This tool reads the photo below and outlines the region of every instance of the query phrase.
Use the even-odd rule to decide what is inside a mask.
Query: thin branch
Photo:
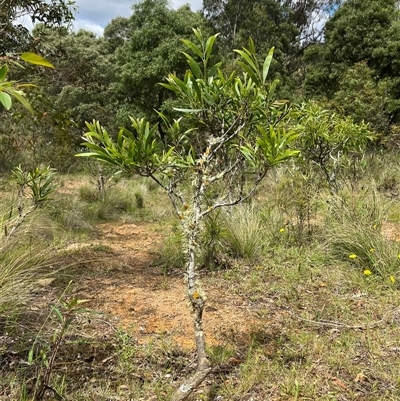
[[[14,234],[20,227],[25,221],[30,214],[31,214],[37,209],[38,205],[33,205],[25,212],[21,212],[16,221],[10,230],[7,231],[5,236],[2,240],[2,244],[1,245],[0,250],[2,250]]]
[[[153,179],[158,185],[166,191],[171,201],[173,207],[176,213],[179,214],[179,209],[175,199],[178,199],[183,205],[184,201],[183,199],[174,189],[179,181],[179,179],[178,179],[174,181],[170,181],[168,186],[165,186],[154,174],[150,174],[149,177]]]
[[[257,178],[253,186],[250,190],[245,196],[239,195],[235,200],[227,202],[224,202],[224,200],[221,200],[220,202],[210,206],[199,215],[199,219],[200,219],[204,217],[213,211],[219,208],[228,207],[230,207],[238,204],[245,201],[251,197],[254,193],[258,187],[260,183],[265,176],[268,170],[268,168],[266,168]],[[228,195],[227,195],[221,199],[226,199]]]
[[[215,175],[214,176],[207,179],[208,183],[210,184],[218,180],[220,180],[224,178],[227,174],[233,171],[235,167],[239,164],[241,160],[239,159],[237,159],[234,164],[230,166],[224,170]]]
[[[245,127],[246,123],[242,123],[236,128],[232,134],[228,135],[227,135],[232,128],[233,130],[233,128],[235,124],[239,119],[239,117],[238,116],[225,133],[221,136],[217,142],[219,144],[213,149],[213,153],[218,151],[228,142],[240,133],[241,130]]]
[[[382,324],[387,322],[391,316],[400,311],[400,307],[397,307],[385,313],[381,319],[370,323],[355,325],[348,325],[343,323],[332,321],[326,321],[322,320],[320,321],[316,321],[311,319],[307,319],[297,315],[293,310],[292,313],[299,320],[312,324],[331,327],[347,329],[363,330],[376,327]]]

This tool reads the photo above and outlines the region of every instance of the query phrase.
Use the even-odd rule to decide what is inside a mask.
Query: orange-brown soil
[[[76,290],[78,297],[90,300],[89,307],[94,310],[104,312],[116,328],[122,328],[133,334],[141,344],[163,336],[169,337],[184,349],[194,348],[194,332],[184,279],[184,270],[164,272],[159,259],[161,241],[169,234],[167,230],[161,233],[159,225],[146,223],[134,224],[107,223],[98,226],[98,238],[90,244],[76,244],[82,250],[83,262],[79,261],[81,273],[76,281]],[[208,345],[221,345],[235,341],[245,341],[250,331],[261,324],[260,319],[255,310],[243,299],[214,279],[217,274],[207,273],[200,279],[207,294],[207,300],[204,317],[205,334]],[[85,273],[85,257],[90,269]]]

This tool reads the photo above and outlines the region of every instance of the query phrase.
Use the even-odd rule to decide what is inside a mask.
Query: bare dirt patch
[[[80,298],[90,299],[90,308],[106,313],[115,326],[122,328],[133,334],[139,343],[145,343],[164,336],[170,338],[185,349],[194,348],[194,333],[187,296],[183,270],[165,273],[160,263],[160,247],[163,239],[169,235],[169,230],[151,223],[130,224],[106,223],[98,226],[99,234],[97,239],[90,244],[81,244],[77,247],[89,252],[82,258],[89,260],[90,268],[85,272],[85,263],[81,264],[81,274],[77,282],[77,292]],[[241,297],[222,287],[220,281],[213,279],[212,274],[205,274],[201,279],[208,297],[204,319],[206,337],[208,345],[224,345],[228,343],[246,341],[251,331],[260,324],[259,316]]]
[[[398,224],[389,222],[385,222],[382,232],[383,236],[392,241],[400,242],[400,228]]]

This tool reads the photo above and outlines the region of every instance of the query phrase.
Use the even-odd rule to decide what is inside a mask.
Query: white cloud
[[[75,3],[77,11],[74,24],[75,30],[84,29],[92,31],[101,37],[104,28],[112,19],[118,16],[129,17],[132,12],[131,7],[141,0],[115,0],[111,1],[107,0],[76,0]],[[202,0],[170,0],[171,6],[176,9],[188,3],[193,11],[197,11],[201,9],[202,5]]]
[[[102,36],[103,34],[104,28],[98,24],[94,23],[94,22],[82,19],[77,19],[74,23],[74,27],[76,31],[80,30],[81,29],[93,32],[98,36]]]
[[[172,7],[176,9],[188,3],[193,11],[197,11],[201,9],[202,7],[202,0],[173,0],[171,1],[170,2],[172,6]]]

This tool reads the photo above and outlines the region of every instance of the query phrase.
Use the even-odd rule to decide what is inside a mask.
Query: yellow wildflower
[[[392,283],[396,283],[394,282],[396,281],[394,276],[390,276],[390,280]]]
[[[372,275],[372,272],[371,271],[367,269],[368,270],[364,270],[364,275],[368,276]]]
[[[349,257],[351,259],[356,259],[357,257],[357,255],[353,253],[354,254],[350,254]]]
[[[281,233],[285,232],[285,230],[286,229],[282,228],[278,231]],[[400,255],[399,256],[400,258]]]
[[[371,253],[375,252],[375,250],[376,249],[372,248],[368,251]]]

